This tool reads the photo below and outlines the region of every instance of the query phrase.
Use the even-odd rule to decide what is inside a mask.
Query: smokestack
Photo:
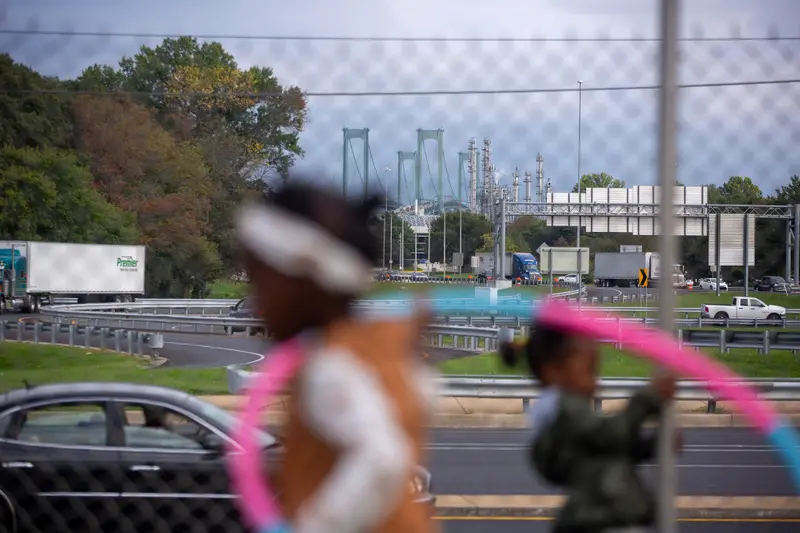
[[[475,138],[469,140],[468,152],[469,154],[468,164],[469,186],[469,209],[472,213],[477,211],[477,179],[478,165],[477,148]]]
[[[491,142],[489,138],[484,138],[483,143],[483,177],[482,190],[483,194],[481,211],[485,214],[489,214],[492,203],[491,193],[492,194],[494,179],[494,173],[493,166],[491,162]]]
[[[537,167],[536,173],[537,183],[537,202],[543,202],[543,188],[544,183],[543,168],[543,158],[541,154],[537,152],[537,159],[536,157]]]
[[[518,168],[514,168],[516,169],[512,175],[513,198],[513,202],[515,203],[519,202],[519,173]]]
[[[531,173],[525,170],[524,179],[524,190],[525,188],[524,197],[524,202],[529,203],[533,200],[531,200],[532,177]],[[530,212],[530,206],[525,206],[525,212]]]

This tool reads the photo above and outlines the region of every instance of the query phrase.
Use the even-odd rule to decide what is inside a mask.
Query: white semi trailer
[[[40,305],[52,303],[59,298],[75,298],[80,303],[109,302],[132,302],[136,296],[144,295],[145,288],[145,247],[137,245],[114,245],[58,243],[27,241],[0,241],[0,262],[2,266],[2,291],[6,309],[18,309],[24,312],[38,312]]]
[[[595,253],[594,276],[596,285],[606,287],[629,287],[637,285],[640,269],[647,269],[649,287],[657,287],[662,281],[662,273],[660,265],[660,255],[656,252],[612,252],[608,253]],[[674,287],[686,287],[685,276],[681,265],[673,265],[671,272],[671,282]]]

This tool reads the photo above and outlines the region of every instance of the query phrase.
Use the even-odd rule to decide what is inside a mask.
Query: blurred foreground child
[[[432,527],[427,506],[417,503],[409,488],[424,445],[425,416],[434,397],[432,382],[418,355],[422,321],[414,311],[382,319],[359,316],[352,305],[367,287],[373,260],[380,254],[380,245],[369,229],[370,218],[384,200],[354,202],[312,186],[293,183],[241,211],[237,229],[249,278],[270,335],[278,342],[299,336],[305,344],[306,361],[292,384],[284,437],[285,452],[281,480],[283,510],[288,522],[285,529],[299,533],[428,533]]]
[[[516,366],[522,357],[532,376],[541,382],[542,393],[531,409],[532,438],[531,465],[545,480],[565,489],[568,498],[555,523],[554,532],[559,533],[600,533],[614,529],[653,525],[656,514],[655,502],[651,492],[642,482],[636,470],[637,465],[656,456],[656,433],[643,431],[644,423],[657,417],[675,393],[675,383],[672,377],[655,378],[650,386],[636,393],[621,412],[608,416],[593,410],[600,360],[597,343],[587,338],[570,334],[541,324],[534,324],[533,334],[524,345],[513,344],[513,332],[507,330],[501,344],[501,355],[507,365]]]

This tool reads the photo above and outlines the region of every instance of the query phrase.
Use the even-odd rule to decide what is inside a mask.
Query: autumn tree
[[[296,158],[302,155],[298,137],[305,124],[307,112],[305,96],[300,89],[281,85],[270,68],[257,66],[243,71],[219,42],[201,42],[189,36],[166,40],[156,47],[142,46],[136,55],[121,59],[118,69],[96,65],[87,69],[75,82],[81,89],[132,92],[134,100],[153,110],[155,119],[178,139],[191,142],[205,161],[212,184],[209,194],[211,209],[207,221],[211,229],[209,238],[216,244],[225,265],[232,265],[234,256],[232,219],[234,210],[249,193],[269,191],[269,181],[277,177],[285,179]]]
[[[148,260],[148,287],[156,293],[183,297],[190,291],[195,291],[216,275],[220,267],[216,246],[209,238],[210,199],[214,186],[200,153],[191,143],[178,141],[158,125],[151,111],[124,96],[104,97],[80,96],[75,99],[74,111],[78,148],[88,158],[97,187],[118,207],[135,214],[141,233],[141,242],[151,250]]]
[[[80,162],[75,153],[50,147],[38,149],[6,147],[0,149],[0,235],[14,239],[107,244],[136,242],[138,235],[135,217],[109,202],[104,196],[93,187],[93,178],[88,168]]]

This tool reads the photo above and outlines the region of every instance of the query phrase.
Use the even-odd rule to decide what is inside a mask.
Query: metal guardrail
[[[527,410],[530,400],[537,398],[541,392],[541,388],[537,381],[524,377],[500,376],[448,376],[439,378],[440,395],[447,397],[496,398],[509,399],[518,399],[522,401],[523,410]],[[764,379],[753,379],[740,381],[753,387],[759,394],[762,399],[770,401],[800,401],[800,380],[786,379],[782,380]],[[604,400],[617,400],[628,399],[637,391],[647,386],[651,380],[630,378],[606,378],[598,381],[598,392],[595,398],[595,408],[600,410]],[[706,402],[706,412],[715,413],[718,399],[709,391],[705,382],[697,380],[682,380],[677,383],[676,400]],[[226,367],[229,392],[235,394],[241,392],[248,381],[255,373],[246,371],[236,365]]]
[[[58,343],[89,348],[93,347],[127,353],[158,355],[164,343],[164,333],[222,333],[234,323],[238,323],[238,327],[233,327],[234,331],[242,330],[250,334],[264,327],[258,321],[209,317],[192,317],[206,322],[207,331],[199,331],[196,324],[189,331],[176,327],[169,329],[148,327],[148,322],[144,319],[132,324],[81,324],[74,321],[65,324],[40,322],[35,320],[0,321],[0,341],[9,340]],[[753,349],[764,355],[776,351],[800,352],[800,331],[780,331],[694,330],[678,329],[677,334],[678,343],[683,346],[695,348],[711,348],[726,353],[736,349]],[[425,333],[429,346],[434,347],[462,350],[475,353],[496,351],[499,334],[499,328],[449,325],[431,325]],[[179,321],[187,317],[166,317],[159,319]],[[613,325],[619,319],[609,319],[609,327]],[[249,322],[249,326],[242,327],[241,322]],[[610,338],[601,342],[614,343]],[[621,350],[625,347],[617,345]]]
[[[83,304],[49,307],[41,313],[57,323],[100,326],[107,325],[152,331],[173,331],[177,332],[218,334],[263,329],[263,323],[258,319],[236,318],[205,314],[157,314],[161,307],[157,305],[151,307],[139,302],[130,304]],[[530,322],[528,317],[504,315],[500,305],[496,314],[488,316],[468,316],[469,308],[464,307],[464,315],[434,316],[432,323],[439,325],[455,325],[481,327],[524,327]],[[745,319],[711,319],[698,317],[676,319],[676,326],[686,328],[721,327],[767,327],[800,328],[800,319],[767,320]],[[646,316],[650,313],[657,314],[650,308],[607,307],[601,309],[608,313],[606,320],[635,322],[657,326],[660,320],[655,316]],[[688,315],[696,309],[684,308],[675,311]],[[627,317],[618,315],[626,312],[644,315]],[[374,310],[379,311],[381,306],[375,306]]]

